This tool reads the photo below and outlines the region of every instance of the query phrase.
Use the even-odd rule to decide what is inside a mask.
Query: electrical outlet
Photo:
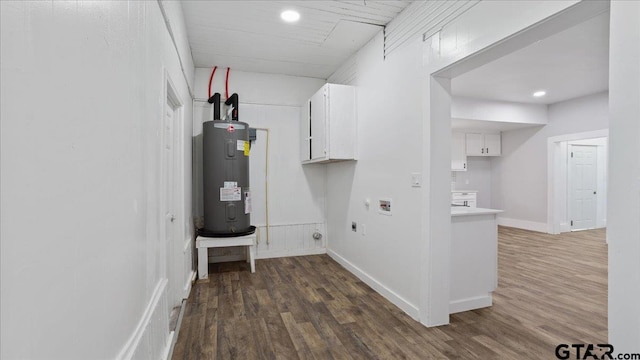
[[[357,224],[356,222],[352,222],[352,224],[351,228],[353,232],[357,232]]]

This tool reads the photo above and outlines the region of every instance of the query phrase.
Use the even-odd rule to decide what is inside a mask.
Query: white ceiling
[[[239,70],[321,78],[326,79],[341,65],[405,8],[412,1],[386,1],[360,0],[356,1],[182,1],[189,42],[196,67],[210,68],[215,65]],[[295,24],[284,23],[280,18],[280,13],[286,9],[296,9],[301,15],[301,19]]]
[[[452,93],[456,96],[464,96],[483,99],[540,104],[550,104],[603,91],[608,90],[609,13],[607,12],[513,53],[452,79]],[[536,99],[531,95],[538,90],[546,90],[547,95]]]

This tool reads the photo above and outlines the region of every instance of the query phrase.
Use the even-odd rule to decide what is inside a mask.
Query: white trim
[[[302,249],[291,250],[268,252],[270,251],[261,252],[259,248],[257,250],[256,259],[262,259],[277,258],[284,257],[297,256],[318,255],[327,253],[327,248]]]
[[[187,252],[188,251],[190,246],[192,242],[192,239],[189,235],[185,240],[185,244],[183,248],[183,254]]]
[[[175,331],[171,331],[169,334],[168,338],[167,345],[163,351],[161,358],[161,360],[169,360],[169,356],[173,346],[174,346],[175,341],[177,340],[176,333]]]
[[[147,329],[153,315],[158,306],[163,295],[165,295],[168,282],[168,279],[164,278],[158,281],[150,300],[134,331],[116,358],[119,360],[130,360],[137,349],[141,339],[142,339]]]
[[[192,84],[188,81],[189,77],[185,71],[185,67],[182,60],[181,54],[178,47],[171,25],[171,23],[167,15],[161,0],[156,0],[165,23],[166,28],[171,40],[177,56],[180,65],[181,71],[189,93],[191,100],[195,97],[192,88]],[[193,57],[191,60],[193,66]]]
[[[458,313],[460,312],[492,306],[492,294],[487,294],[487,295],[458,300],[450,302],[449,306],[449,310],[450,314]]]
[[[176,327],[174,331],[171,331],[170,336],[171,341],[167,347],[165,352],[161,360],[170,360],[172,357],[174,348],[178,338],[183,319],[186,306],[186,300],[182,300],[180,307],[180,310],[177,321]],[[195,279],[195,271],[194,273],[194,281]]]
[[[192,286],[193,282],[195,281],[197,276],[197,272],[193,270],[192,270],[187,278],[186,284],[185,285],[183,289],[184,291],[183,295],[183,299],[187,299],[190,293]]]
[[[329,249],[326,253],[337,262],[384,297],[402,310],[415,320],[418,320],[419,314],[418,308],[384,285],[376,280],[356,266],[351,263],[341,256]]]
[[[533,231],[547,233],[547,224],[545,223],[516,219],[497,216],[497,224],[503,226],[511,227]]]

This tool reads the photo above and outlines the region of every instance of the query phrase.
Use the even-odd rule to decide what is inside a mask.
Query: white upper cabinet
[[[467,171],[467,158],[465,150],[465,133],[452,133],[451,148],[451,171]]]
[[[350,160],[356,160],[356,104],[355,87],[346,85],[326,84],[312,96],[302,110],[301,139],[301,159],[303,164]]]
[[[500,134],[467,133],[466,134],[466,156],[501,156],[501,138]]]

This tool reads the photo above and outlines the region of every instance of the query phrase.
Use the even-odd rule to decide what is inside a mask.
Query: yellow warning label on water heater
[[[244,156],[249,156],[250,152],[250,143],[249,141],[245,141],[244,144]]]

